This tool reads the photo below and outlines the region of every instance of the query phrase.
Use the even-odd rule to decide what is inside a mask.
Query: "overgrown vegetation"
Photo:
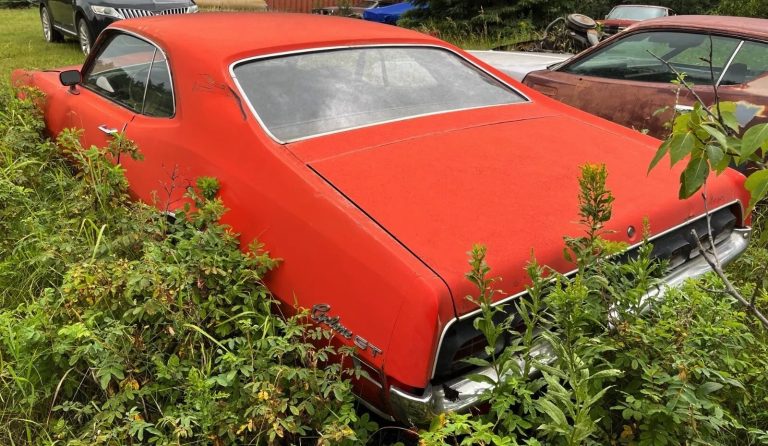
[[[612,0],[419,0],[412,0],[415,4],[429,7],[411,11],[397,24],[432,34],[455,43],[465,48],[488,48],[531,39],[535,30],[541,29],[554,19],[572,13],[584,14],[596,19],[603,19],[611,8],[623,2]],[[629,2],[634,3],[672,7],[678,14],[713,14],[758,17],[768,17],[768,3],[762,0],[646,0],[641,2]]]
[[[55,143],[41,139],[42,120],[33,102],[44,100],[30,90],[26,101],[0,95],[0,367],[0,444],[136,445],[141,444],[258,444],[289,443],[337,444],[362,442],[371,424],[355,413],[348,378],[353,369],[342,369],[338,361],[350,352],[332,347],[329,333],[306,325],[303,313],[283,319],[272,315],[275,305],[261,278],[280,263],[254,243],[246,253],[240,250],[237,236],[217,221],[226,210],[217,196],[218,182],[204,177],[187,193],[191,204],[170,220],[152,207],[129,200],[122,168],[108,161],[117,155],[139,157],[138,149],[129,141],[119,137],[107,148],[81,148],[77,132],[65,131]]]
[[[726,294],[709,291],[720,286],[718,277],[710,276],[666,293],[661,301],[642,298],[654,286],[663,266],[650,260],[651,245],[641,248],[638,257],[623,265],[611,261],[606,257],[622,248],[602,240],[602,224],[609,219],[612,198],[605,186],[606,171],[600,166],[584,166],[582,179],[581,214],[586,236],[565,241],[579,268],[575,276],[569,279],[532,261],[527,269],[532,282],[527,295],[515,302],[513,314],[521,315],[524,329],[500,355],[488,346],[489,361],[472,360],[476,365],[493,367],[498,378],[475,377],[492,385],[492,390],[483,396],[491,411],[479,416],[451,414],[438,418],[422,436],[424,444],[509,445],[558,445],[621,444],[654,445],[706,444],[743,445],[768,443],[768,368],[766,331]],[[475,323],[491,347],[513,324],[512,319],[496,325],[493,317],[503,309],[490,305],[496,283],[485,260],[485,248],[477,245],[470,254],[470,280],[477,285],[483,315]],[[734,269],[740,288],[753,294],[760,309],[768,307],[765,278],[748,273],[764,268],[767,251],[764,239],[761,245],[753,248]],[[539,356],[542,346],[555,355]]]
[[[226,208],[216,197],[217,181],[203,177],[189,193],[191,206],[171,220],[150,207],[128,200],[122,170],[107,161],[108,155],[141,156],[136,146],[119,137],[109,148],[80,148],[76,133],[66,132],[56,145],[41,138],[42,123],[32,100],[43,100],[30,92],[30,101],[0,95],[0,444],[312,444],[363,444],[376,425],[355,410],[346,372],[334,361],[350,352],[331,347],[328,334],[306,325],[302,314],[285,319],[271,316],[276,307],[260,279],[279,263],[255,244],[247,253],[239,249],[236,236],[216,222]],[[637,258],[622,266],[607,259],[623,247],[603,241],[603,224],[610,218],[611,194],[605,187],[606,172],[598,166],[586,166],[580,183],[584,237],[566,240],[568,254],[580,269],[570,280],[531,260],[528,296],[511,305],[524,323],[510,347],[474,364],[494,368],[497,378],[485,398],[489,411],[483,415],[451,414],[437,418],[420,436],[424,444],[566,445],[599,444],[675,445],[680,444],[768,444],[768,359],[765,332],[745,308],[723,292],[723,280],[710,276],[668,293],[664,300],[652,305],[640,298],[655,285],[662,266],[649,261],[650,247],[643,248]],[[730,162],[759,161],[765,155],[768,126],[758,127],[738,143],[730,103],[716,108],[699,108],[673,127],[673,139],[659,154],[717,170]],[[753,220],[758,234],[746,254],[728,270],[728,279],[764,314],[768,309],[768,237],[765,208],[758,207]],[[500,309],[491,305],[496,284],[482,246],[471,251],[469,280],[476,284],[483,315],[476,324],[491,346],[513,326],[513,321],[493,324]],[[681,179],[685,196],[698,189],[707,178],[689,168]],[[481,28],[488,41],[497,38],[489,25],[466,28],[467,34]],[[753,180],[753,192],[768,189],[764,172]],[[548,363],[538,354],[543,347],[557,353]],[[0,29],[16,25],[1,18],[10,11],[0,11]],[[44,66],[52,62],[29,59],[28,66]],[[22,62],[10,57],[3,70]],[[324,358],[334,358],[330,366],[321,365]],[[57,51],[67,46],[44,45]]]

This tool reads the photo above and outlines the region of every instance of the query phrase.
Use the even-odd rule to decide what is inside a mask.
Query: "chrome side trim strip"
[[[60,26],[60,25],[53,24],[52,26],[58,30],[62,32],[66,33],[72,36],[77,36],[77,33],[69,30]]]

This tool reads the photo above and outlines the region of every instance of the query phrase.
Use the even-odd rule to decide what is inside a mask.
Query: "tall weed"
[[[531,281],[527,295],[515,302],[511,317],[523,320],[523,332],[514,335],[511,345],[487,361],[472,360],[476,365],[495,369],[495,380],[482,376],[475,378],[492,385],[484,397],[490,411],[477,417],[454,414],[437,418],[421,438],[425,444],[539,445],[599,445],[614,444],[655,445],[708,444],[738,445],[767,443],[768,351],[766,334],[730,296],[713,291],[719,279],[710,275],[666,292],[662,299],[649,300],[642,297],[656,285],[665,265],[651,260],[651,244],[642,245],[637,256],[618,263],[614,257],[623,247],[603,240],[603,225],[610,217],[613,198],[605,187],[606,172],[602,166],[585,166],[582,171],[580,205],[585,237],[565,239],[566,255],[579,267],[574,277],[565,277],[532,261],[527,271]],[[499,308],[491,305],[494,279],[485,260],[486,248],[479,246],[470,251],[470,280],[477,285],[482,314],[475,323],[491,347],[513,325],[512,319],[497,323]],[[765,268],[766,236],[758,236],[759,240],[733,269],[732,277],[763,306],[767,300],[765,274],[753,274]]]
[[[30,90],[24,100],[0,96],[0,204],[0,444],[138,445],[143,444],[329,444],[353,443],[362,440],[375,425],[355,412],[349,379],[354,370],[341,368],[340,362],[352,352],[333,346],[330,333],[307,325],[306,312],[298,309],[282,318],[272,315],[277,306],[262,280],[278,263],[256,242],[243,252],[236,233],[217,222],[226,209],[217,195],[218,181],[203,177],[188,192],[189,205],[170,219],[153,208],[129,199],[122,167],[109,161],[120,156],[141,157],[131,141],[117,136],[107,148],[82,147],[77,131],[65,131],[55,144],[42,138],[42,120],[35,103],[44,99]]]

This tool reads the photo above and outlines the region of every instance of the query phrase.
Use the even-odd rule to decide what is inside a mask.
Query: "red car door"
[[[113,134],[125,130],[134,116],[135,112],[106,99],[88,88],[81,88],[79,94],[70,99],[71,106],[68,112],[68,126],[82,129],[81,143],[87,148],[93,145],[100,147],[105,147],[110,143]]]
[[[86,146],[94,145],[102,147],[108,145],[113,135],[119,132],[127,132],[133,119],[143,112],[145,100],[149,93],[148,88],[153,61],[159,51],[154,45],[136,37],[120,33],[112,33],[103,45],[96,49],[95,55],[88,59],[83,68],[81,88],[78,95],[73,96],[71,109],[67,115],[71,125],[83,129],[82,143]]]
[[[181,204],[184,193],[195,177],[206,174],[199,167],[212,164],[207,160],[202,160],[183,146],[189,139],[180,128],[171,73],[165,53],[151,42],[116,30],[107,30],[106,39],[84,65],[82,85],[69,114],[70,125],[84,129],[82,140],[84,145],[107,146],[114,134],[120,132],[138,145],[142,160],[138,161],[125,156],[116,159],[125,169],[133,194],[142,200],[169,211]]]

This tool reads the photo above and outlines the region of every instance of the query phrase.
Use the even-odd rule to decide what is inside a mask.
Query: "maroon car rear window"
[[[527,100],[520,94],[450,51],[426,47],[361,47],[281,56],[247,61],[236,65],[233,70],[237,82],[261,122],[276,139],[285,142],[323,134],[416,116],[456,110],[523,102]]]
[[[668,15],[667,8],[660,7],[633,5],[628,5],[624,6],[615,6],[606,17],[606,19],[612,19],[635,20],[640,21],[654,18],[663,17]]]

